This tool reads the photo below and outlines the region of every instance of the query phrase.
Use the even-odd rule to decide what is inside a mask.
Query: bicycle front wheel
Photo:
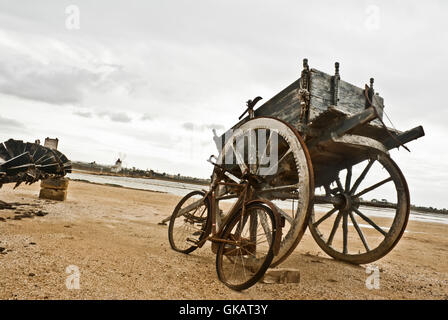
[[[197,245],[204,237],[208,235],[211,226],[211,222],[208,215],[209,209],[209,204],[204,192],[200,191],[194,191],[183,197],[174,210],[171,217],[168,229],[168,234],[170,245],[173,250],[187,254],[192,252],[198,247]]]
[[[271,209],[264,205],[256,203],[246,206],[244,214],[241,209],[229,222],[225,227],[220,238],[224,242],[219,242],[216,260],[216,267],[219,280],[232,289],[238,291],[246,289],[250,287],[260,280],[270,265],[274,257],[273,250],[274,241],[277,231],[277,227],[275,217]]]

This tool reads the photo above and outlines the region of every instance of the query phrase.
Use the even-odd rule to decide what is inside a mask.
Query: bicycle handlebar
[[[213,158],[217,160],[217,156],[211,155],[207,161],[209,162],[216,167],[223,171],[224,174],[227,173],[232,176],[233,177],[227,176],[230,178],[235,181],[237,180],[231,178],[234,177],[240,180],[254,181],[257,183],[262,183],[263,181],[257,176],[253,174],[247,169],[243,172],[241,178],[236,177],[231,171],[220,165],[212,161]]]

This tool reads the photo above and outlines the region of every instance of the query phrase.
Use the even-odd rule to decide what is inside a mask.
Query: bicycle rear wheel
[[[205,198],[205,193],[201,191],[193,191],[182,198],[173,211],[168,228],[168,235],[171,248],[176,251],[187,254],[193,252],[197,247],[197,243],[210,233],[211,222],[208,215],[209,209],[209,203],[207,198]]]
[[[225,241],[218,244],[216,263],[216,267],[219,280],[232,289],[238,291],[246,289],[255,284],[264,274],[269,267],[274,257],[273,250],[274,241],[277,231],[277,227],[275,217],[271,209],[261,204],[256,203],[246,206],[244,216],[241,209],[229,222],[225,227],[220,238]]]

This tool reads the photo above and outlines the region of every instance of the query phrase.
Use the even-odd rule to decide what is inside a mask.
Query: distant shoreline
[[[142,191],[157,193],[168,194],[168,192],[152,190],[147,189],[143,189],[128,187],[116,184],[110,183],[102,183],[94,182],[83,179],[68,178],[69,180],[79,182],[92,184],[97,185],[113,187],[122,188],[131,190]]]
[[[117,173],[103,172],[103,173],[92,171],[86,170],[72,169],[72,172],[75,173],[88,174],[102,176],[113,176],[117,177],[138,178],[152,180],[157,180],[175,182],[185,183],[198,185],[205,186],[209,185],[209,182],[204,182],[186,179],[177,179],[166,177],[151,177],[139,176],[125,175]],[[136,189],[139,190],[141,189]]]
[[[85,174],[89,174],[97,176],[106,176],[134,178],[141,178],[149,180],[158,181],[167,181],[172,182],[185,183],[200,186],[208,186],[208,184],[204,183],[174,179],[170,178],[148,177],[139,177],[123,175],[111,173],[106,172],[106,173],[93,172],[86,170],[71,170],[75,173]],[[131,189],[132,190],[140,190],[156,192],[165,193],[169,193],[169,192],[144,189],[140,188],[126,187],[118,184],[110,183],[105,183],[93,182],[83,179],[70,178],[74,181],[86,182],[101,185]],[[447,216],[448,214],[446,213],[435,210],[431,210],[430,208],[424,208],[417,206],[411,205],[410,210],[415,213],[426,214],[436,214],[444,216]]]

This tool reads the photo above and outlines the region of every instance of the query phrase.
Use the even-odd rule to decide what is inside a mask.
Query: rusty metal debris
[[[16,183],[14,188],[18,187],[21,183],[31,184],[40,180],[55,177],[62,177],[67,173],[71,172],[71,163],[65,155],[58,151],[41,145],[37,143],[24,142],[20,140],[11,139],[0,144],[0,189],[4,183]]]
[[[252,100],[250,98],[246,103],[247,109],[245,110],[243,114],[240,115],[239,120],[241,120],[247,112],[248,114],[249,112],[249,117],[250,119],[254,118],[254,112],[253,108],[254,108],[258,101],[262,100],[262,97],[258,96]]]

